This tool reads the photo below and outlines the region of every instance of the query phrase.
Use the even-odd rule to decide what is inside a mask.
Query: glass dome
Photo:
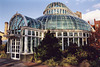
[[[76,16],[65,4],[58,2],[54,2],[50,4],[49,4],[44,11],[43,14],[48,15],[65,15],[66,14],[67,15],[71,15]]]
[[[46,16],[42,16],[36,19],[41,23],[42,26],[40,27],[43,29],[59,29],[72,30],[82,30],[91,31],[91,28],[89,24],[83,20],[79,18],[73,16],[67,15],[44,15]]]
[[[54,2],[50,4],[46,7],[46,9],[54,7],[65,7],[66,9],[66,5],[62,4],[64,3],[56,2]]]

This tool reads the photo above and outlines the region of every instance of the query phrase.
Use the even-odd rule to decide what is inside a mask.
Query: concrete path
[[[20,61],[9,59],[0,59],[0,67],[48,67],[48,66],[40,64],[34,63],[27,63],[29,62],[25,63],[24,63]]]
[[[8,59],[0,59],[0,67],[49,67],[46,65],[44,65],[40,63],[31,63],[33,62],[27,63],[29,62],[25,63],[20,61]],[[74,66],[68,66],[71,67],[76,67]],[[61,66],[56,66],[59,67],[63,67]]]
[[[28,67],[26,66],[22,63],[22,62],[14,60],[8,59],[0,59],[0,67]]]

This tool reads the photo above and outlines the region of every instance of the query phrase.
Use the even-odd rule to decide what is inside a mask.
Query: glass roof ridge
[[[49,4],[44,11],[43,14],[48,15],[54,15],[52,14],[58,15],[62,14],[63,16],[63,14],[67,15],[71,15],[76,16],[66,5],[60,2],[53,2]]]

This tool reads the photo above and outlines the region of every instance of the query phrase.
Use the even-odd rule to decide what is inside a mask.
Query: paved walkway
[[[35,63],[30,63],[32,62],[28,63],[29,62],[25,63],[24,63],[20,61],[8,59],[0,59],[0,67],[49,67],[46,65],[42,65],[40,62],[39,64]],[[63,67],[61,66],[56,66],[59,67]],[[73,67],[75,66],[70,66]]]
[[[8,59],[0,59],[0,67],[28,67],[26,66],[22,63],[22,62],[14,60]]]
[[[24,63],[20,61],[9,59],[0,59],[0,67],[48,67],[48,66],[40,64],[34,63]]]

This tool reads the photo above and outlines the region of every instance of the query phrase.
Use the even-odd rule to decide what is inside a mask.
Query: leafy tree
[[[2,39],[1,41],[2,37],[1,35],[0,38],[0,45],[2,45]]]
[[[70,55],[73,55],[77,57],[75,58],[77,58],[79,63],[83,62],[82,61],[87,59],[89,61],[94,61],[98,59],[99,55],[99,53],[97,49],[92,46],[83,46],[79,47],[75,46],[77,47],[71,46],[66,49],[68,50],[63,51],[63,55],[66,59],[70,53]]]
[[[49,59],[52,59],[53,57],[54,61],[57,61],[61,59],[62,54],[61,49],[61,45],[59,43],[59,38],[58,40],[55,36],[54,38],[54,34],[52,33],[49,32],[51,31],[48,31],[45,36],[41,43],[40,44],[37,49],[38,58],[39,58],[43,61],[45,61]]]
[[[93,46],[97,48],[100,48],[100,28],[99,28],[95,31],[97,32],[91,32],[91,34],[89,38],[89,43],[92,47]]]
[[[0,51],[4,51],[5,47],[5,44],[1,45],[0,46]]]
[[[83,46],[82,49],[88,53],[87,59],[89,60],[93,60],[91,61],[98,59],[99,55],[99,51],[95,48],[92,46]]]

